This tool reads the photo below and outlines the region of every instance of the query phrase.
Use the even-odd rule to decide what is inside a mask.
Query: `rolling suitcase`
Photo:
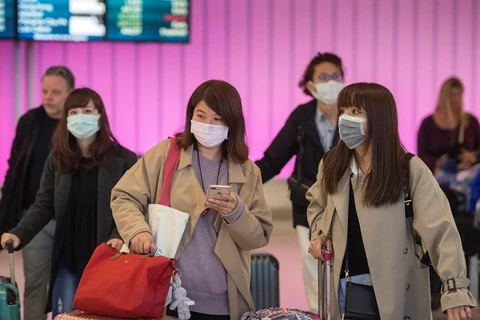
[[[15,278],[14,257],[13,252],[14,254],[13,241],[8,241],[7,243],[9,259],[10,274],[10,278],[4,277],[0,277],[0,319],[5,320],[20,320],[20,305],[19,292],[16,283]]]
[[[292,308],[280,308],[276,302],[267,301],[275,294],[278,296],[278,290],[272,290],[276,286],[272,286],[273,281],[268,280],[268,276],[262,278],[267,278],[266,282],[258,278],[263,274],[271,274],[271,259],[277,263],[276,271],[278,279],[278,261],[268,254],[258,254],[252,255],[252,280],[251,289],[255,304],[261,305],[261,307],[256,307],[256,311],[245,312],[239,320],[326,320],[331,320],[331,295],[330,291],[331,279],[330,266],[331,268],[331,256],[330,252],[323,250],[325,258],[325,262],[319,261],[318,281],[319,291],[318,299],[319,315],[313,313]]]
[[[319,315],[322,320],[331,320],[331,255],[329,251],[323,250],[325,261],[318,260],[318,307]]]
[[[266,253],[253,253],[251,256],[251,282],[250,286],[251,292],[255,306],[255,309],[266,309],[279,306],[279,262],[273,255]]]

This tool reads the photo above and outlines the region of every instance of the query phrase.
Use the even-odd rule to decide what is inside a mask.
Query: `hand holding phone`
[[[227,201],[227,199],[222,195],[230,195],[231,191],[231,186],[225,185],[210,185],[208,189],[206,194],[207,198],[214,198],[212,199]]]
[[[213,209],[223,216],[230,214],[237,206],[238,202],[237,197],[231,190],[231,186],[219,185],[210,185],[207,191],[207,200],[206,204],[207,208]]]

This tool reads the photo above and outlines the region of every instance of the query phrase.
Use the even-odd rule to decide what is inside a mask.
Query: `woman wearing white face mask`
[[[329,53],[318,53],[309,63],[300,81],[299,86],[307,96],[316,98],[299,106],[293,111],[280,131],[265,152],[264,157],[256,162],[262,173],[262,178],[264,183],[276,176],[294,155],[296,156],[295,167],[289,180],[290,196],[293,214],[293,225],[296,229],[300,245],[303,268],[303,278],[310,311],[316,313],[318,304],[318,279],[317,262],[307,253],[309,242],[308,234],[309,232],[306,214],[308,203],[305,196],[307,190],[315,180],[319,163],[325,153],[338,142],[338,130],[336,130],[338,115],[336,103],[338,94],[343,87],[343,68],[341,59],[336,55]]]
[[[469,281],[466,277],[466,266],[461,241],[447,199],[425,164],[417,157],[409,158],[399,138],[397,112],[393,95],[382,85],[371,83],[357,83],[345,87],[340,93],[338,102],[341,113],[339,120],[340,143],[327,153],[320,164],[316,182],[307,192],[307,197],[310,202],[308,209],[308,220],[311,227],[311,242],[309,251],[315,259],[323,259],[322,247],[332,252],[333,284],[336,294],[332,296],[332,319],[368,319],[372,320],[417,319],[432,319],[430,303],[429,269],[419,261],[420,247],[429,252],[433,264],[444,284],[441,305],[449,320],[460,319],[471,319],[471,308],[477,304],[468,289]]]
[[[81,88],[72,91],[65,100],[65,111],[54,134],[52,142],[52,152],[47,159],[40,186],[34,203],[17,226],[1,236],[1,244],[4,249],[8,240],[12,240],[17,251],[25,246],[53,217],[56,222],[55,236],[52,254],[49,300],[45,312],[52,312],[52,319],[59,313],[72,311],[73,298],[82,273],[94,250],[100,243],[105,242],[113,247],[120,249],[123,243],[115,226],[110,207],[110,192],[120,178],[136,161],[136,155],[119,144],[111,132],[103,103],[99,95],[91,89]]]
[[[180,158],[173,175],[170,187],[170,206],[191,215],[177,253],[178,265],[182,275],[182,285],[187,291],[187,296],[196,303],[189,307],[192,315],[191,319],[239,319],[242,314],[254,308],[249,288],[250,282],[250,251],[267,245],[273,228],[271,215],[264,198],[260,170],[248,157],[248,148],[245,142],[245,124],[240,96],[234,87],[224,81],[210,80],[200,85],[193,93],[187,104],[185,130],[176,135],[175,143],[168,139],[161,142],[146,153],[133,168],[126,173],[112,191],[112,210],[120,234],[133,252],[145,254],[156,252],[151,232],[144,215],[149,204],[158,202],[162,190],[165,161],[170,148],[181,148]],[[210,185],[227,185],[231,187],[231,193],[218,200],[205,196]]]

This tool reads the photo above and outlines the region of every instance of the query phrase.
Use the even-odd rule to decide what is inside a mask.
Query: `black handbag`
[[[343,320],[381,320],[373,286],[354,283],[348,280],[348,246],[345,255],[345,269],[346,275],[345,280],[347,281],[345,293],[345,306],[344,313],[342,317]]]
[[[311,186],[307,184],[302,180],[298,180],[298,174],[297,177],[291,176],[287,181],[290,192],[290,199],[292,203],[301,208],[307,211],[309,203],[306,197],[306,193]],[[299,172],[297,168],[297,173]]]
[[[307,211],[309,203],[306,197],[306,193],[310,187],[313,183],[305,179],[302,175],[302,165],[304,154],[304,148],[303,141],[305,133],[303,128],[300,124],[297,129],[297,134],[296,138],[298,143],[297,157],[296,164],[295,173],[287,180],[290,191],[290,198],[293,204]]]
[[[380,320],[380,317],[377,303],[375,297],[373,286],[358,284],[352,282],[348,282],[346,288],[345,311],[343,319],[348,320]]]

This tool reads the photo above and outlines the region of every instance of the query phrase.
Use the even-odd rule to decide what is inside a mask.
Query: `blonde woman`
[[[453,77],[448,79],[443,83],[435,112],[423,120],[418,133],[417,142],[417,151],[418,155],[435,174],[440,169],[448,162],[447,158],[453,161],[457,164],[457,170],[464,170],[469,168],[477,162],[478,157],[475,151],[480,148],[480,127],[477,118],[463,110],[463,97],[464,87],[462,83],[458,78]]]

